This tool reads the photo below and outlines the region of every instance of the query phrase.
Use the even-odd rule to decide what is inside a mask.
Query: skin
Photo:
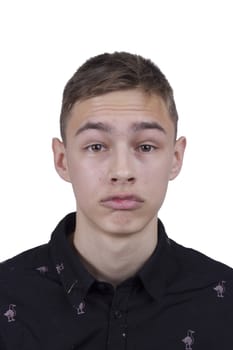
[[[150,256],[153,252],[157,244],[157,216],[166,194],[168,183],[178,175],[181,169],[186,143],[184,136],[175,141],[175,129],[164,101],[156,94],[148,95],[138,89],[113,92],[76,103],[73,107],[66,128],[66,144],[55,137],[52,143],[55,167],[59,175],[66,181],[71,182],[76,200],[77,212],[76,227],[72,237],[72,241],[86,268],[99,280],[108,282],[115,286],[136,273]],[[114,209],[103,206],[102,200],[109,196],[120,194],[133,194],[141,197],[142,200],[135,209]],[[142,123],[156,123],[156,127],[144,129]],[[94,129],[92,123],[102,123],[104,130]]]

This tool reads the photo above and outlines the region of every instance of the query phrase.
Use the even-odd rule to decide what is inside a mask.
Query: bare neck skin
[[[129,235],[125,234],[120,235],[111,235],[93,230],[82,227],[82,221],[78,217],[76,221],[78,224],[74,233],[73,239],[73,243],[81,258],[82,262],[86,268],[97,280],[107,282],[111,284],[115,287],[128,278],[132,277],[144,264],[153,252],[157,244],[157,218],[153,219],[144,229],[143,231],[135,233]]]

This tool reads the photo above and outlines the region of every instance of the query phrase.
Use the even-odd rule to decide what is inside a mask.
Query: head
[[[174,134],[176,138],[177,129],[178,115],[171,86],[165,76],[157,66],[150,60],[138,55],[134,55],[126,52],[116,52],[111,54],[107,53],[96,56],[86,61],[76,72],[67,83],[64,90],[60,118],[60,129],[62,138],[64,143],[66,142],[66,126],[70,116],[72,108],[76,102],[86,100],[90,98],[116,91],[121,91],[135,89],[139,89],[143,92],[149,95],[154,94],[161,97],[167,107],[170,117],[174,125]]]
[[[186,142],[184,137],[176,140],[178,116],[171,86],[164,75],[157,66],[149,60],[137,55],[133,55],[125,52],[116,52],[112,54],[103,54],[90,59],[82,65],[68,82],[64,90],[60,120],[62,141],[54,138],[53,146],[55,166],[59,174],[63,179],[72,183],[79,215],[79,221],[85,227],[113,234],[138,232],[151,224],[162,204],[166,193],[168,182],[176,177],[180,171]]]

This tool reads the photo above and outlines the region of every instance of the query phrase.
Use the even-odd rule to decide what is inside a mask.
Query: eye
[[[105,147],[101,144],[92,144],[88,146],[87,145],[86,149],[89,150],[93,152],[99,152],[103,150],[104,148]]]
[[[151,152],[151,151],[156,149],[156,147],[152,145],[148,144],[142,144],[144,145],[140,145],[139,147],[141,151],[145,153],[147,152],[147,153]]]

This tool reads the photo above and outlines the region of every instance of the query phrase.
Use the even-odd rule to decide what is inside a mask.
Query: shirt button
[[[119,319],[122,318],[122,312],[118,310],[117,309],[114,313],[114,317],[115,319]]]

